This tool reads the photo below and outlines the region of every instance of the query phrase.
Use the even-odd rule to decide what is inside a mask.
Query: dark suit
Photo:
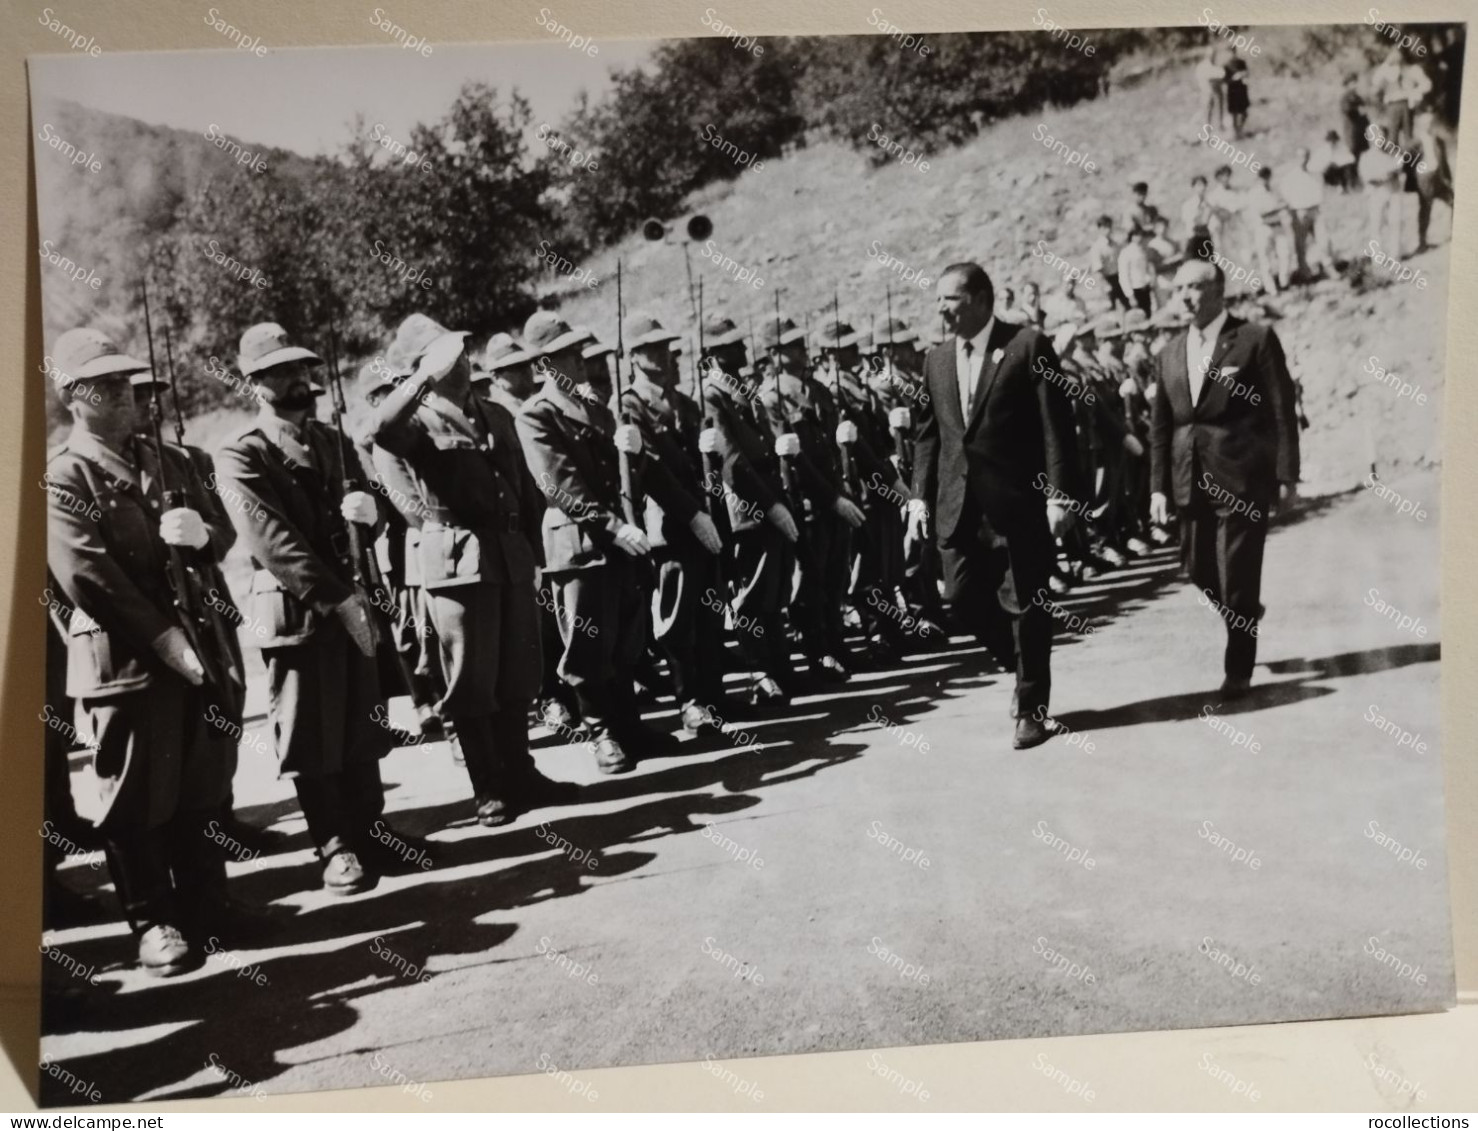
[[[928,397],[919,407],[913,491],[930,509],[943,566],[947,601],[1000,660],[1017,672],[1018,715],[1027,716],[1049,703],[1052,620],[1037,595],[1046,591],[1056,550],[1046,517],[1047,488],[1068,499],[1081,499],[1072,409],[1066,395],[1039,373],[1060,368],[1050,342],[1040,331],[995,320],[984,348],[981,369],[967,414],[961,411],[954,338],[932,349],[925,358],[924,377]]]
[[[1270,328],[1228,316],[1216,341],[1198,399],[1192,405],[1187,360],[1187,331],[1180,331],[1155,357],[1157,393],[1153,400],[1151,423],[1151,490],[1173,499],[1180,513],[1182,560],[1193,583],[1216,601],[1228,628],[1224,674],[1233,679],[1250,679],[1256,659],[1256,628],[1263,611],[1260,601],[1261,568],[1270,509],[1282,483],[1296,484],[1299,474],[1299,439],[1294,390],[1279,339]],[[1248,627],[1233,630],[1233,622],[1240,616]],[[1233,382],[1246,387],[1247,393],[1229,387]]]

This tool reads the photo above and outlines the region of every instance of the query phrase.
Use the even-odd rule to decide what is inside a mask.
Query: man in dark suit
[[[1279,339],[1270,328],[1231,317],[1224,304],[1224,273],[1211,261],[1191,260],[1175,274],[1175,298],[1191,314],[1192,324],[1172,338],[1157,356],[1151,427],[1151,520],[1166,523],[1172,495],[1179,513],[1183,563],[1193,583],[1214,602],[1227,627],[1222,694],[1233,699],[1248,691],[1256,659],[1258,623],[1264,611],[1260,601],[1260,581],[1268,518],[1280,502],[1285,506],[1295,500],[1299,468],[1299,438],[1294,389]]]
[[[937,286],[937,303],[948,337],[926,355],[924,380],[929,397],[920,404],[910,521],[916,536],[926,536],[931,525],[939,546],[948,603],[957,615],[1017,677],[1012,712],[1016,720],[1013,747],[1022,750],[1043,743],[1053,732],[1046,715],[1050,692],[1051,618],[1044,605],[1055,556],[1054,538],[1066,532],[1081,506],[1071,405],[1059,385],[1041,376],[1061,367],[1049,339],[1039,329],[1002,322],[993,316],[994,292],[987,273],[975,263],[956,263],[945,268]]]

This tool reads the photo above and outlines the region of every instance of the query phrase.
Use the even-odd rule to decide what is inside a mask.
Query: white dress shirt
[[[957,377],[962,415],[968,422],[971,403],[982,371],[985,352],[996,319],[993,314],[983,328],[973,338],[969,339],[971,350],[968,356],[964,348],[967,339],[956,338],[956,348]]]
[[[1197,404],[1209,369],[1218,337],[1228,317],[1228,311],[1224,308],[1221,313],[1203,329],[1198,329],[1193,321],[1187,328],[1187,365],[1192,406]]]

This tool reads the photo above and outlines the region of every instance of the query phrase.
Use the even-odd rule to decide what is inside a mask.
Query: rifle
[[[625,357],[624,351],[622,281],[622,264],[618,258],[616,276],[616,287],[618,312],[617,325],[617,353],[614,393],[620,424],[625,425],[630,424],[630,417],[622,398],[621,375]],[[618,449],[618,462],[622,500],[623,517],[628,524],[638,527],[635,504],[635,494],[629,453]]]
[[[783,382],[784,373],[779,361],[782,327],[780,315],[780,295],[778,287],[774,293],[776,343],[774,363],[776,378],[778,404],[782,421],[781,432],[788,432],[790,423],[787,410]],[[780,455],[779,460],[782,483],[789,507],[799,523],[802,516],[796,507],[796,496],[792,463],[793,457]]]
[[[174,428],[177,445],[184,448],[184,428],[177,385],[172,357],[171,340],[167,322],[163,327],[164,340],[170,389],[175,421]]]
[[[392,597],[372,544],[366,542],[360,524],[345,520],[348,550],[345,559],[355,590],[368,606],[367,614],[377,656],[383,641],[388,641],[406,694],[414,692],[413,674],[406,658],[397,646],[389,630],[376,615],[385,616],[384,607],[369,594],[370,589],[388,604]],[[332,420],[337,436],[342,471],[341,494],[364,491],[365,485],[350,471],[355,465],[352,443],[349,439],[344,424],[346,405],[337,358],[336,328],[330,315],[328,334],[329,386]]]
[[[834,376],[834,393],[836,401],[838,423],[847,420],[844,395],[841,383],[840,340],[840,332],[839,305],[837,291],[834,286],[833,297],[833,330],[837,335],[838,346],[834,351],[832,357]],[[858,494],[855,472],[852,457],[851,445],[837,440],[837,446],[840,458],[842,480],[846,493],[855,498]]]
[[[167,545],[166,576],[181,627],[204,672],[203,684],[206,694],[234,716],[239,696],[233,693],[232,685],[244,690],[245,682],[224,635],[225,627],[206,603],[203,593],[199,552]],[[156,382],[151,382],[150,415],[152,438],[164,511],[185,507],[187,502],[184,490],[169,486],[166,454],[161,432],[163,411]],[[151,372],[156,368],[146,280],[140,280]],[[208,640],[213,647],[204,647]]]
[[[886,324],[889,330],[888,351],[885,355],[890,392],[896,395],[897,389],[892,357],[893,337],[891,309],[891,285],[885,278]],[[910,477],[905,470],[909,462],[907,455],[906,440],[902,429],[892,428],[895,457],[900,475],[907,481]],[[875,338],[875,346],[880,345]]]
[[[696,389],[699,406],[703,413],[703,428],[708,429],[715,427],[714,418],[707,405],[703,385],[704,348],[703,341],[703,281],[700,277],[697,286],[697,308],[698,314],[697,337]],[[705,508],[710,518],[714,518],[714,485],[722,483],[722,475],[717,469],[717,453],[702,453],[704,477]]]

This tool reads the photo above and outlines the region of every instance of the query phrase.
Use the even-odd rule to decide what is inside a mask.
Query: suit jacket
[[[44,483],[48,496],[48,566],[58,585],[76,609],[64,624],[67,637],[66,694],[74,698],[101,698],[144,689],[160,677],[173,675],[152,650],[153,641],[168,628],[180,626],[166,572],[169,551],[157,533],[163,508],[152,447],[133,441],[125,452],[108,453],[89,435],[75,429],[67,441],[49,455]],[[199,557],[217,564],[235,540],[234,532],[223,522],[189,449],[166,444],[164,452],[169,487],[183,491],[186,506],[199,512],[211,537]],[[229,593],[222,589],[219,598],[229,607]]]
[[[216,486],[254,566],[246,613],[260,633],[253,643],[264,649],[297,645],[309,641],[337,605],[354,594],[352,576],[344,560],[348,550],[347,531],[339,509],[342,502],[344,472],[337,435],[328,425],[310,418],[301,431],[301,443],[286,437],[277,419],[264,414],[229,437],[216,453]],[[367,480],[354,445],[348,445],[352,477]]]
[[[406,510],[421,517],[417,554],[420,586],[432,590],[479,583],[532,584],[535,568],[543,562],[541,523],[545,502],[528,469],[512,415],[504,408],[473,393],[465,400],[462,419],[439,409],[438,400],[423,400],[411,414],[396,419],[389,410],[393,402],[381,401],[372,420],[371,437],[391,459],[374,461],[392,471],[385,481],[407,483],[412,493]]]
[[[1008,537],[1019,532],[1041,533],[1046,527],[1047,486],[1074,500],[1082,498],[1072,407],[1065,393],[1040,374],[1061,368],[1049,339],[1038,329],[998,321],[992,327],[969,412],[961,414],[954,339],[947,340],[926,354],[924,379],[928,395],[918,406],[913,493],[930,507],[938,540],[942,545],[957,536],[970,540],[981,516],[995,533]]]
[[[624,522],[618,454],[613,441],[615,420],[608,406],[570,396],[551,380],[524,404],[515,422],[530,471],[548,503],[541,522],[547,571],[551,572],[593,568],[603,565],[613,551],[614,535]],[[674,521],[688,523],[700,507],[659,461],[644,453],[631,459],[635,488],[649,492]]]
[[[1211,373],[1219,372],[1223,380],[1204,379],[1198,401],[1192,406],[1186,355],[1187,331],[1179,331],[1155,357],[1157,391],[1151,409],[1151,489],[1174,499],[1180,507],[1190,503],[1194,484],[1206,472],[1220,488],[1253,501],[1271,501],[1279,484],[1299,481],[1299,438],[1294,389],[1279,340],[1271,328],[1228,316],[1211,355]],[[1249,388],[1246,394],[1227,387],[1234,382]]]

